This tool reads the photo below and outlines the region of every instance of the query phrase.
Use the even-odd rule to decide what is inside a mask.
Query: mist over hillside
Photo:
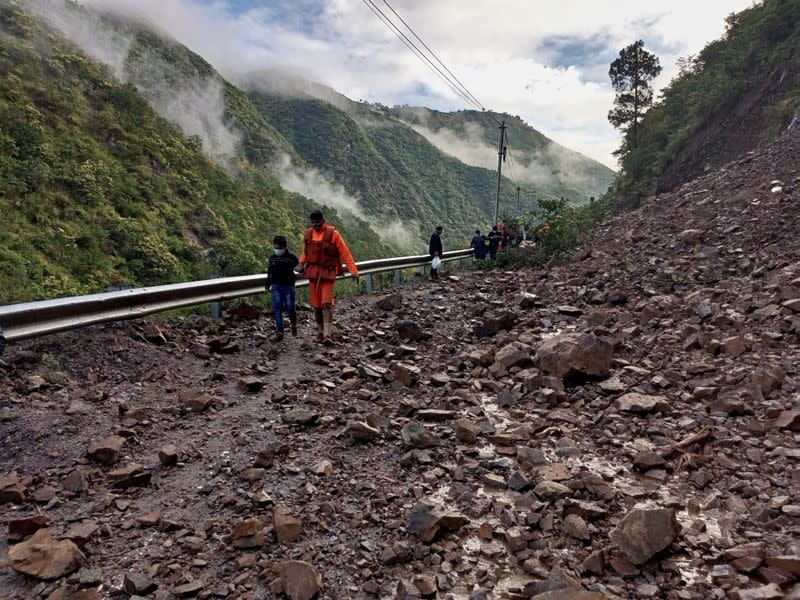
[[[0,202],[14,225],[0,237],[0,250],[6,258],[0,270],[6,301],[102,290],[109,285],[149,284],[264,270],[273,234],[285,233],[297,247],[311,207],[323,206],[346,235],[359,260],[401,253],[423,252],[432,227],[443,224],[447,248],[465,247],[472,229],[492,224],[497,183],[490,127],[481,141],[475,124],[449,130],[427,123],[440,137],[379,107],[353,101],[331,89],[266,64],[263,70],[226,79],[206,60],[143,19],[126,14],[98,13],[63,0],[4,0],[0,5],[0,69],[9,76],[2,97],[2,135],[11,148],[0,168]],[[527,192],[517,207],[515,184],[508,176],[501,180],[501,211],[527,210],[541,197],[564,196],[578,203],[599,192],[552,171],[553,160],[534,177],[538,164],[520,151],[517,164]],[[532,136],[544,136],[509,119],[511,140]],[[430,113],[440,120],[464,119],[462,113]],[[469,147],[474,156],[453,151],[458,144]]]

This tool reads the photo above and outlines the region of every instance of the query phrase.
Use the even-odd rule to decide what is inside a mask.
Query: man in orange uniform
[[[323,213],[318,209],[309,214],[312,227],[307,230],[304,236],[302,252],[299,262],[300,270],[309,281],[310,303],[313,308],[318,329],[317,341],[329,345],[333,343],[332,329],[335,277],[343,273],[342,264],[344,262],[348,270],[358,284],[358,270],[350,250],[336,228],[325,223]]]

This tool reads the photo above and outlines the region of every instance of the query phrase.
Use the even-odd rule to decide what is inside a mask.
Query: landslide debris
[[[792,598],[800,594],[799,492],[800,235],[800,144],[795,134],[609,222],[571,260],[541,270],[473,272],[434,285],[416,280],[390,292],[403,300],[352,299],[337,308],[340,345],[323,349],[312,344],[313,324],[303,321],[300,338],[269,344],[269,319],[185,317],[158,324],[166,343],[144,337],[145,323],[110,325],[28,344],[0,377],[2,435],[0,493],[9,533],[2,542],[8,566],[0,569],[0,596],[12,598],[110,597],[124,594],[152,598],[439,598],[443,599]],[[197,352],[198,344],[227,351]]]

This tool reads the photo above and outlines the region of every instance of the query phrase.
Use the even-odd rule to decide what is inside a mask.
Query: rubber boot
[[[323,309],[323,343],[328,346],[333,345],[332,327],[333,313],[333,307],[330,305],[326,305]]]
[[[315,321],[317,325],[318,333],[315,339],[316,343],[322,343],[324,340],[324,330],[323,309],[319,308],[314,308]]]
[[[298,335],[297,322],[297,316],[295,312],[294,314],[290,315],[290,328],[291,334],[294,338]]]

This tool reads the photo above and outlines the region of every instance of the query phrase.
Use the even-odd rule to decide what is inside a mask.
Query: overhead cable
[[[451,82],[447,76],[417,47],[415,43],[406,36],[372,0],[362,0],[364,3],[408,48],[414,54],[441,80],[455,93],[462,99],[471,104],[475,104],[473,100],[464,92],[459,89],[455,83]]]
[[[414,30],[397,12],[388,2],[387,0],[383,0],[386,5],[412,34],[434,58],[460,86],[460,88],[464,90],[469,97],[471,97],[481,110],[485,111],[486,109],[483,105],[466,87],[439,58],[436,54],[417,34]]]
[[[424,51],[400,29],[398,25],[372,0],[361,0],[390,30],[414,54],[442,81],[459,97],[485,114],[499,124],[500,122],[491,115],[484,106],[463,84],[408,24],[386,0],[383,1],[392,12],[408,30],[422,45],[427,51],[442,67],[444,71],[436,65]]]

